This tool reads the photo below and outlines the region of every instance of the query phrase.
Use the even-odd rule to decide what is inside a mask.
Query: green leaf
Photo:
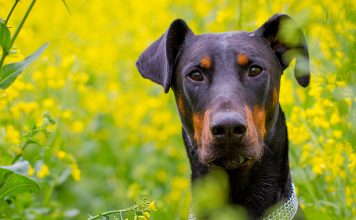
[[[11,41],[10,32],[8,28],[5,23],[1,20],[0,21],[0,45],[3,49],[3,53],[5,53],[7,54],[11,48]]]
[[[5,89],[9,87],[16,79],[21,72],[30,64],[39,57],[42,53],[47,47],[49,43],[46,43],[31,55],[25,58],[23,61],[15,63],[8,64],[4,66],[3,67],[0,72],[0,77],[1,75],[0,82],[0,89]]]
[[[8,169],[2,168],[0,168],[0,199],[2,199],[6,196],[14,195],[19,193],[28,192],[35,192],[39,191],[39,186],[36,182],[25,176],[18,174],[17,174],[12,171]]]

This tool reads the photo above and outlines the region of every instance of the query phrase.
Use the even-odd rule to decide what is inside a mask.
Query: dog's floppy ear
[[[167,31],[157,40],[148,47],[140,56],[136,63],[136,65],[139,71],[144,78],[147,78],[163,86],[165,94],[169,91],[171,85],[171,81],[174,68],[175,61],[178,54],[184,41],[188,35],[193,34],[187,25],[184,20],[178,19],[173,21]]]
[[[309,56],[308,47],[303,33],[296,23],[292,18],[285,14],[275,14],[266,22],[259,28],[254,32],[254,35],[261,37],[265,39],[269,42],[271,47],[275,53],[283,69],[287,68],[292,59],[296,57],[296,61],[294,73],[296,78],[298,82],[301,86],[305,87],[309,84],[310,80],[309,60]]]

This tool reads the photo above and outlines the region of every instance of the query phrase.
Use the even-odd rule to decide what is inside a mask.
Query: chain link
[[[298,208],[298,202],[296,196],[294,184],[292,184],[291,194],[287,202],[284,203],[284,204],[269,215],[266,217],[262,219],[265,220],[277,220],[275,219],[282,220],[289,220],[293,219],[293,218],[297,212]]]

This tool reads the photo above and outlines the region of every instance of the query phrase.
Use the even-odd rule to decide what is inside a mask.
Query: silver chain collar
[[[281,220],[279,219],[286,220],[291,220],[296,215],[298,208],[298,202],[296,196],[294,184],[292,184],[291,194],[290,195],[287,201],[281,206],[266,217],[263,218],[263,220],[274,220],[276,219]],[[193,212],[190,212],[189,219],[190,220],[197,220]]]
[[[292,218],[296,215],[298,208],[298,202],[296,196],[294,184],[292,184],[291,194],[290,195],[288,200],[281,206],[275,210],[270,214],[266,217],[262,219],[265,220],[274,220],[276,219],[281,220],[279,219],[287,220],[294,219]]]

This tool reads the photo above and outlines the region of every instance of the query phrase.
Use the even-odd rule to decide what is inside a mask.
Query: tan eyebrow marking
[[[212,61],[209,57],[205,56],[201,58],[200,61],[200,66],[205,69],[208,69],[212,67]]]
[[[238,54],[236,58],[237,64],[241,65],[245,65],[249,63],[249,59],[247,55],[243,53],[242,54]]]

